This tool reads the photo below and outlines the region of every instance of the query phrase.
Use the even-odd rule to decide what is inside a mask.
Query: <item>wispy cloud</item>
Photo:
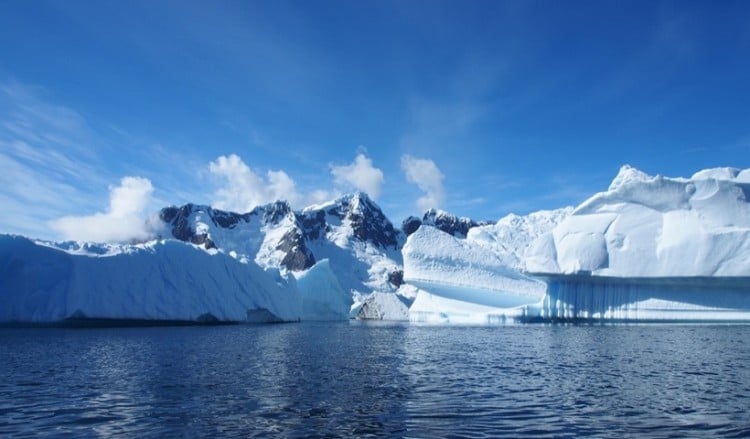
[[[438,149],[443,149],[447,146],[445,142],[461,143],[456,141],[486,112],[486,107],[480,102],[467,99],[462,99],[453,101],[416,97],[411,99],[409,107],[410,124],[407,130],[401,137],[399,143],[404,150],[415,151],[424,151]]]
[[[445,199],[445,193],[443,183],[444,176],[437,166],[432,160],[414,157],[409,155],[404,155],[401,159],[401,167],[405,174],[407,181],[418,186],[420,190],[425,194],[417,199],[416,204],[419,209],[424,211],[430,208],[436,208],[441,207]]]
[[[48,221],[73,212],[93,209],[98,187],[106,189],[108,178],[93,146],[98,141],[83,117],[73,109],[53,103],[42,97],[45,90],[10,81],[0,84],[0,167],[3,171],[0,175],[0,197],[4,201],[0,216],[1,232],[21,233],[39,237],[50,238],[55,237],[48,226]]]
[[[0,233],[16,233],[45,239],[80,238],[84,235],[66,227],[67,221],[56,222],[62,218],[101,218],[109,212],[95,213],[107,201],[107,188],[123,175],[141,175],[154,182],[144,210],[151,210],[176,201],[193,201],[197,198],[208,199],[197,183],[201,176],[195,171],[206,164],[184,150],[179,152],[156,143],[147,143],[129,133],[108,124],[93,126],[83,115],[72,108],[56,103],[46,89],[12,81],[0,82],[0,196]],[[103,130],[110,134],[106,138],[100,134]],[[108,238],[112,235],[104,231],[102,237]],[[119,159],[112,160],[115,149]],[[86,224],[93,225],[98,223],[86,220]]]
[[[107,211],[84,216],[67,216],[50,222],[51,227],[56,230],[66,239],[83,241],[106,242],[143,241],[154,236],[154,229],[147,220],[144,214],[145,208],[150,204],[153,187],[149,179],[137,177],[123,177],[118,186],[110,188],[109,205]]]

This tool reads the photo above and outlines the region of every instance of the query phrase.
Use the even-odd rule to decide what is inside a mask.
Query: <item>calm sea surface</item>
[[[123,435],[129,437],[467,437],[717,437],[750,437],[750,326],[679,326],[675,325],[597,326],[430,327],[352,323],[243,326],[88,329],[0,329],[0,437],[81,437]]]

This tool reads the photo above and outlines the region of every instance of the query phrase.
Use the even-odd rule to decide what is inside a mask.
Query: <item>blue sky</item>
[[[76,216],[137,218],[166,205],[191,201],[239,209],[284,193],[298,207],[356,189],[367,189],[396,223],[430,205],[479,219],[496,219],[509,212],[523,213],[575,204],[607,186],[621,165],[628,163],[654,175],[687,176],[702,168],[720,166],[750,168],[750,2],[568,1],[376,1],[221,2],[167,1],[73,1],[0,1],[0,220],[0,231],[55,239],[69,236],[61,223],[76,223]]]

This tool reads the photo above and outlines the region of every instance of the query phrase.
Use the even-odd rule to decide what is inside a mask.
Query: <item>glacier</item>
[[[629,166],[623,166],[606,191],[596,194],[581,204],[564,220],[552,230],[539,237],[530,247],[525,257],[524,268],[530,275],[546,282],[548,286],[540,317],[554,319],[592,319],[633,321],[654,320],[750,321],[750,170],[719,168],[703,170],[688,178],[652,176]]]
[[[156,322],[272,322],[348,318],[349,303],[343,291],[336,284],[327,262],[322,260],[296,279],[285,277],[276,269],[263,269],[251,261],[240,261],[215,249],[207,250],[175,240],[161,240],[135,245],[114,244],[104,245],[70,243],[54,244],[11,235],[0,235],[0,322],[41,324],[91,320]]]

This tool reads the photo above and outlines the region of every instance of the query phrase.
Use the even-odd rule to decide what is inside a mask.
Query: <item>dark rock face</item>
[[[338,217],[343,220],[349,220],[353,231],[354,237],[362,241],[370,242],[382,248],[392,247],[397,249],[398,245],[398,233],[391,223],[385,216],[380,208],[364,193],[360,192],[348,197],[342,198],[336,208],[329,209],[328,213]]]
[[[214,223],[220,227],[229,229],[234,228],[242,219],[243,221],[243,216],[236,213],[217,210],[212,210],[212,219]]]
[[[326,232],[330,230],[326,221],[326,212],[323,210],[319,210],[298,215],[298,220],[304,233],[305,240],[313,240],[325,237]]]
[[[403,284],[403,274],[404,276],[403,270],[396,270],[388,274],[388,281],[397,288]]]
[[[467,236],[469,229],[483,224],[466,217],[459,217],[442,211],[438,211],[434,209],[430,209],[423,215],[422,223],[434,226],[440,230],[459,238],[464,238]]]
[[[166,223],[171,223],[177,216],[180,210],[177,206],[172,206],[161,209],[160,214],[160,219]]]
[[[413,216],[409,216],[409,217],[405,219],[402,223],[402,230],[407,237],[416,231],[422,224],[422,220],[418,218]]]
[[[288,231],[282,238],[276,249],[285,253],[285,256],[281,262],[283,266],[292,271],[300,271],[312,267],[316,262],[313,254],[307,247],[303,236],[301,232],[295,228]]]
[[[258,207],[252,212],[262,210],[264,222],[268,224],[277,224],[285,217],[293,214],[292,209],[286,201],[276,201],[276,202],[263,206]]]
[[[171,225],[172,235],[179,240],[192,243],[198,245],[202,245],[207,249],[216,248],[215,244],[206,233],[197,233],[190,227],[189,218],[193,212],[202,211],[206,212],[211,216],[211,209],[206,206],[197,206],[190,203],[178,208],[174,206],[168,207],[161,210],[160,217],[166,223]]]
[[[209,234],[196,232],[192,226],[191,218],[197,214],[204,214],[204,221],[210,220],[216,228],[233,229],[242,223],[248,223],[254,218],[259,219],[261,224],[270,225],[278,225],[288,218],[290,225],[275,248],[285,254],[280,264],[289,270],[296,271],[305,270],[315,264],[316,258],[308,246],[309,241],[325,238],[331,227],[328,223],[329,215],[341,221],[348,221],[352,228],[353,238],[363,242],[369,242],[382,248],[399,248],[402,235],[385,216],[379,207],[364,192],[345,196],[325,209],[294,212],[286,201],[279,201],[266,205],[257,207],[248,213],[241,214],[214,209],[208,206],[189,204],[180,207],[172,206],[160,210],[160,219],[169,225],[172,236],[180,240],[203,246],[207,249],[215,248],[222,243],[215,243]],[[394,274],[392,283],[397,286],[402,282],[403,274],[398,275]]]

